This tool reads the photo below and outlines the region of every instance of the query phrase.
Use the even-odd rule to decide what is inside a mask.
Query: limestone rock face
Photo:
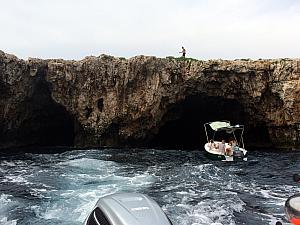
[[[293,59],[263,60],[236,60],[232,61],[220,60],[199,61],[190,59],[160,58],[145,56],[139,56],[128,59],[120,58],[104,55],[97,57],[91,56],[79,61],[71,61],[58,59],[48,60],[35,59],[31,58],[25,61],[0,51],[0,146],[37,145],[100,146],[146,146],[160,134],[163,127],[170,122],[178,120],[183,114],[185,102],[193,98],[193,106],[201,109],[201,121],[217,120],[229,118],[245,125],[246,129],[245,137],[247,142],[253,146],[265,145],[279,147],[300,148],[300,60]],[[227,106],[221,102],[228,102],[239,106],[239,113]],[[199,140],[200,146],[204,143]],[[214,108],[209,110],[210,106]]]

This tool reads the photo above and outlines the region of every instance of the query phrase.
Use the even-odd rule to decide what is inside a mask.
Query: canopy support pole
[[[207,144],[209,142],[208,137],[206,126],[206,124],[204,124],[205,130],[207,140]]]

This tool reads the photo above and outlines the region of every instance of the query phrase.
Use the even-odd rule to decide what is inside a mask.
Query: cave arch
[[[65,107],[54,101],[51,95],[51,85],[46,80],[47,68],[40,68],[37,72],[33,85],[32,95],[26,98],[19,108],[17,112],[20,125],[16,131],[12,130],[12,133],[7,133],[7,140],[9,141],[14,140],[22,146],[74,146],[75,128],[74,116],[71,113],[67,111]]]
[[[216,97],[201,95],[188,96],[185,100],[184,100],[171,106],[162,119],[161,126],[153,136],[149,138],[148,145],[149,147],[175,149],[198,149],[202,147],[206,140],[203,124],[210,121],[223,120],[230,120],[234,124],[245,124],[247,119],[247,115],[245,112],[244,107],[238,100],[232,99],[226,99],[222,97]]]

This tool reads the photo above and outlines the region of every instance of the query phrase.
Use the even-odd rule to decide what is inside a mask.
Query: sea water
[[[284,213],[284,203],[288,197],[300,191],[300,186],[292,181],[292,175],[300,172],[300,152],[261,152],[257,151],[249,152],[248,162],[221,162],[211,161],[205,158],[202,151],[161,150],[147,149],[93,149],[89,150],[75,150],[52,154],[44,154],[22,153],[0,156],[0,224],[9,225],[28,225],[32,224],[41,225],[81,225],[99,198],[109,194],[123,192],[135,192],[147,194],[159,204],[175,225],[196,225],[245,224],[250,225],[275,224],[278,220],[288,225]]]

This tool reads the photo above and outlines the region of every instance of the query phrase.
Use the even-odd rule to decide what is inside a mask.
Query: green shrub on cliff
[[[198,61],[198,59],[191,58],[177,57],[171,56],[167,56],[166,59],[169,59],[179,61]]]

